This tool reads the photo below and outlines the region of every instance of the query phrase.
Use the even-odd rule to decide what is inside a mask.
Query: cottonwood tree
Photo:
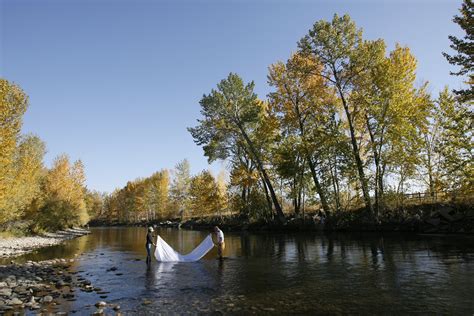
[[[338,101],[342,107],[342,111],[351,141],[352,151],[365,205],[371,215],[373,210],[369,192],[369,184],[365,169],[366,163],[360,144],[361,132],[358,128],[358,119],[359,109],[357,104],[351,102],[350,96],[354,89],[355,80],[363,73],[369,70],[378,56],[378,46],[372,42],[363,40],[361,30],[356,28],[355,24],[348,15],[341,16],[335,15],[330,23],[322,20],[315,23],[306,36],[301,39],[298,45],[302,55],[311,56],[319,62],[311,73],[324,77],[330,86],[335,89]]]
[[[375,171],[373,188],[375,193],[375,209],[377,214],[383,200],[386,174],[391,171],[398,176],[402,186],[408,177],[414,175],[418,164],[417,158],[422,146],[421,130],[426,129],[431,103],[425,89],[426,83],[419,88],[415,87],[417,61],[408,48],[399,45],[385,58],[385,46],[382,41],[372,43],[377,46],[378,57],[373,58],[374,62],[372,67],[355,78],[354,90],[351,96],[351,102],[356,103],[368,133],[367,144]]]
[[[22,124],[22,118],[28,107],[28,98],[21,88],[16,85],[12,84],[6,80],[0,78],[0,225],[16,217],[16,209],[12,208],[10,204],[12,199],[19,192],[14,192],[15,170],[14,164],[18,141],[20,137],[20,133]]]
[[[173,179],[171,184],[170,193],[171,199],[173,204],[176,212],[180,217],[183,217],[189,207],[189,193],[191,181],[190,169],[190,165],[188,159],[184,159],[176,165],[173,174]]]
[[[212,90],[210,94],[204,95],[200,102],[202,118],[198,120],[199,125],[188,129],[193,137],[196,144],[203,145],[204,153],[210,162],[219,159],[227,159],[232,155],[232,149],[239,143],[242,147],[253,160],[267,187],[279,221],[285,223],[285,217],[279,202],[260,150],[256,145],[256,141],[253,134],[259,128],[259,124],[264,114],[264,104],[259,100],[254,92],[254,83],[245,84],[238,75],[232,73],[219,83],[216,90]]]
[[[316,166],[321,163],[321,154],[319,145],[324,137],[329,136],[324,130],[325,125],[331,118],[335,110],[333,100],[334,96],[333,91],[327,87],[326,80],[321,76],[312,73],[316,71],[322,72],[322,65],[311,55],[294,54],[285,64],[280,62],[270,66],[268,81],[271,86],[275,87],[276,91],[269,94],[270,102],[280,119],[281,128],[286,137],[292,137],[291,143],[299,146],[285,146],[302,155],[293,154],[293,168],[304,161],[302,168],[304,169],[304,163],[308,164],[323,210],[328,214],[330,210],[326,190],[323,186]],[[301,183],[303,171],[295,171]],[[284,154],[281,150],[280,157]],[[287,167],[289,161],[286,159]]]
[[[79,160],[71,164],[69,158],[65,155],[61,155],[54,160],[52,168],[47,173],[43,184],[44,204],[39,212],[37,220],[38,225],[46,229],[59,229],[76,225],[85,225],[89,220],[85,202],[85,189],[84,184],[85,180],[84,167],[81,161]]]

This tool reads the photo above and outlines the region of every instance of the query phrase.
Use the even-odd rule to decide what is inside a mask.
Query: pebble
[[[104,307],[108,304],[104,301],[100,301],[96,303],[95,306],[98,307]]]
[[[0,296],[9,297],[12,295],[12,290],[8,288],[3,288],[1,289],[0,290]]]
[[[120,310],[121,306],[120,308],[120,305],[115,305],[113,308],[114,311],[116,311]]]
[[[43,303],[51,303],[53,301],[53,297],[49,295],[47,296],[45,296],[42,300]]]
[[[22,305],[23,303],[20,299],[16,298],[12,298],[11,300],[7,301],[7,304],[10,305]]]

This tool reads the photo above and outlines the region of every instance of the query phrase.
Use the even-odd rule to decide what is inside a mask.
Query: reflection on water
[[[474,307],[472,296],[474,289],[474,238],[464,236],[372,235],[337,234],[327,236],[314,233],[286,234],[264,233],[226,233],[225,261],[216,260],[216,249],[213,250],[197,263],[154,263],[147,267],[145,260],[145,228],[96,228],[90,235],[20,257],[16,261],[49,259],[55,257],[78,257],[75,268],[96,286],[110,292],[105,300],[112,303],[119,303],[125,311],[153,312],[158,311],[177,313],[188,311],[200,312],[259,313],[263,312],[376,313],[436,312],[446,314],[472,314]],[[157,232],[174,248],[183,253],[189,252],[205,238],[209,232],[162,229]],[[68,311],[94,311],[93,304],[101,299],[94,293],[78,292],[78,300],[67,304]],[[112,266],[117,267],[117,272],[107,271]]]

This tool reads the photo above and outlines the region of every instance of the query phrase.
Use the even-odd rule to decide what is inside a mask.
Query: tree
[[[449,36],[451,43],[450,47],[458,53],[453,55],[443,52],[443,54],[450,64],[460,67],[460,70],[451,73],[452,75],[461,76],[467,75],[468,79],[467,83],[469,87],[466,89],[454,90],[454,91],[461,101],[471,101],[474,96],[473,83],[474,85],[474,41],[474,8],[472,0],[464,0],[460,10],[461,15],[457,15],[452,20],[459,25],[465,33],[464,38],[458,38],[454,36]]]
[[[322,64],[322,70],[319,64],[311,70],[315,75],[322,76],[335,89],[344,114],[351,142],[353,155],[365,204],[370,214],[374,214],[370,198],[368,180],[365,169],[365,164],[359,143],[361,135],[357,128],[359,111],[357,104],[351,103],[350,97],[357,77],[370,69],[379,55],[380,43],[376,41],[363,41],[361,30],[356,28],[355,24],[348,15],[340,17],[336,14],[331,22],[322,20],[315,23],[307,35],[301,39],[298,45],[301,54],[312,56]]]
[[[333,101],[333,91],[327,88],[326,80],[322,76],[311,74],[312,70],[321,72],[322,67],[314,56],[308,55],[294,54],[286,64],[280,62],[270,66],[268,81],[270,85],[275,87],[276,91],[269,94],[270,99],[274,109],[280,115],[282,128],[289,135],[296,133],[298,139],[292,140],[294,144],[300,144],[296,151],[301,153],[309,167],[312,175],[316,190],[319,196],[323,210],[328,214],[330,210],[325,190],[322,185],[316,166],[320,159],[320,155],[318,143],[325,135],[319,131],[323,130],[325,124],[334,112]],[[297,172],[301,183],[301,172]],[[299,158],[294,156],[296,162]]]
[[[191,181],[190,170],[190,165],[188,160],[184,159],[176,165],[174,171],[173,178],[170,190],[171,198],[175,206],[177,212],[182,218],[189,206],[189,193]]]
[[[442,173],[441,175],[446,189],[452,191],[467,191],[472,190],[474,175],[474,166],[473,168],[474,155],[472,142],[473,136],[473,113],[468,104],[457,101],[446,89],[440,95],[438,100],[437,117],[439,128],[439,138],[436,146],[436,150],[439,154]]]
[[[192,216],[199,216],[214,215],[219,213],[220,209],[220,202],[219,191],[218,186],[214,178],[210,172],[205,170],[192,178],[189,192],[190,206]]]
[[[371,156],[375,170],[374,185],[376,214],[378,214],[380,206],[383,201],[386,174],[391,170],[399,169],[398,175],[401,181],[405,181],[406,177],[414,174],[418,163],[416,159],[423,142],[419,133],[426,128],[431,103],[425,90],[426,84],[419,89],[415,88],[414,84],[416,77],[416,60],[408,48],[397,45],[395,49],[385,58],[385,48],[378,49],[379,56],[374,59],[373,67],[357,76],[350,102],[356,103],[368,133],[366,148],[370,148]]]
[[[18,141],[20,137],[21,128],[23,115],[26,111],[28,106],[28,98],[24,92],[17,86],[8,82],[7,80],[0,78],[0,224],[2,224],[16,217],[17,217],[16,210],[11,207],[11,201],[13,196],[19,192],[14,192],[15,170],[14,164]]]
[[[152,214],[153,218],[164,218],[169,216],[168,204],[169,188],[169,174],[168,170],[163,170],[154,173],[150,178],[145,179],[146,186],[146,190],[147,208]]]
[[[52,168],[47,173],[43,184],[44,204],[38,215],[37,224],[44,229],[52,229],[54,230],[76,225],[85,225],[89,220],[85,200],[85,190],[84,183],[85,179],[83,163],[79,160],[71,164],[67,155],[61,155],[54,160]]]
[[[237,75],[231,73],[228,77],[220,82],[217,86],[217,90],[213,89],[209,95],[204,95],[200,102],[202,118],[198,120],[199,125],[193,128],[188,128],[196,144],[203,145],[204,152],[210,162],[219,159],[226,159],[233,153],[232,149],[241,146],[253,160],[267,187],[278,217],[279,222],[285,222],[285,217],[279,202],[277,198],[269,175],[266,169],[260,149],[256,146],[256,142],[253,133],[258,129],[260,121],[264,114],[264,103],[258,100],[257,96],[254,92],[254,83],[244,84],[243,80]]]

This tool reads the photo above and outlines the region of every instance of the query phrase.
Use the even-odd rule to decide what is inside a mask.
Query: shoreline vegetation
[[[123,223],[97,220],[90,222],[91,227],[114,226],[141,226],[170,227],[182,229],[209,230],[216,225],[226,231],[240,231],[263,232],[267,231],[288,232],[295,232],[299,231],[312,232],[403,232],[433,234],[474,234],[474,212],[471,204],[437,204],[416,205],[401,211],[394,211],[391,217],[388,217],[377,223],[370,220],[363,208],[350,214],[344,213],[330,217],[326,217],[320,213],[310,213],[297,217],[287,217],[286,223],[282,224],[277,221],[252,221],[237,214],[233,215],[199,217],[184,219],[158,220],[129,223]]]

